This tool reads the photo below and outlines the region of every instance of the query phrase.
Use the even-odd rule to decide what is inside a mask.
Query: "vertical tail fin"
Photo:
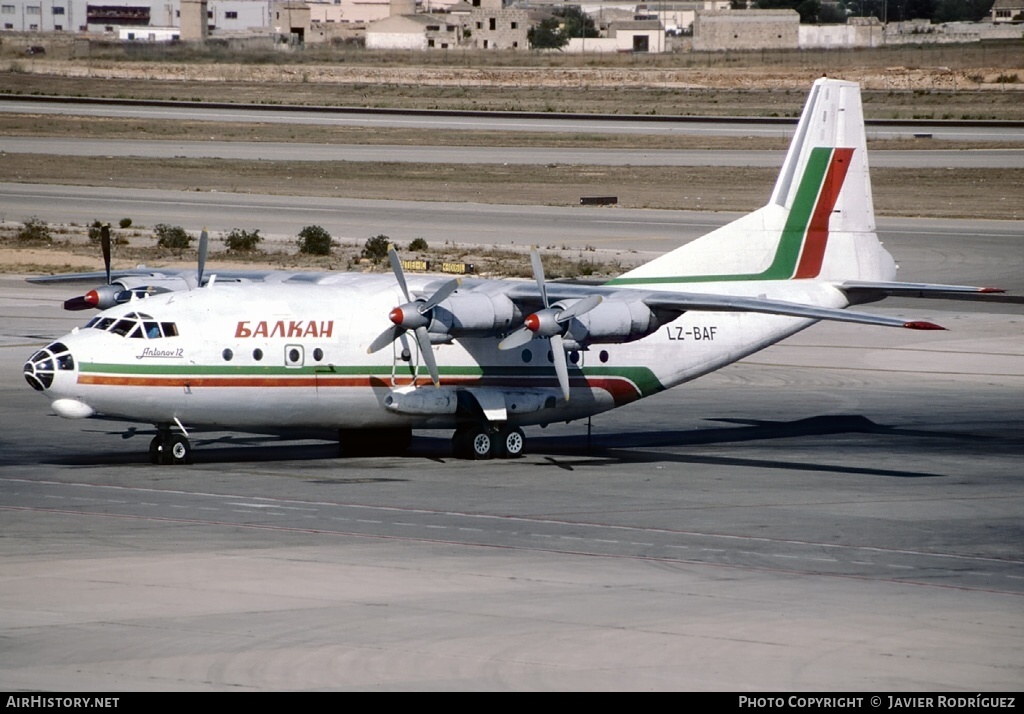
[[[895,274],[895,263],[877,240],[860,94],[857,83],[821,78],[814,83],[768,204],[760,209],[624,275],[611,284],[660,284],[755,280],[784,280],[820,278],[834,280],[856,279],[891,280]]]

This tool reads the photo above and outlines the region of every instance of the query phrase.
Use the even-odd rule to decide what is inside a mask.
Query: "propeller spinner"
[[[416,338],[418,346],[434,385],[440,386],[439,373],[427,328],[431,321],[431,311],[453,293],[462,282],[458,279],[453,279],[445,283],[426,300],[413,300],[410,295],[398,254],[394,247],[390,245],[388,255],[393,272],[407,302],[395,308],[388,315],[393,325],[383,332],[372,342],[367,351],[372,354],[389,345],[407,331],[412,331]]]

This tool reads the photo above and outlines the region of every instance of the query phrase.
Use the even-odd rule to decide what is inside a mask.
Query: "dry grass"
[[[99,249],[88,241],[87,227],[78,225],[50,225],[55,241],[47,245],[21,243],[16,237],[20,223],[0,223],[0,273],[32,275],[98,271],[102,265]],[[270,249],[245,252],[233,252],[217,248],[224,234],[213,233],[207,270],[256,269],[385,272],[390,270],[387,260],[375,262],[360,258],[361,246],[353,242],[339,242],[326,257],[297,253],[295,241],[277,240]],[[403,256],[429,260],[435,266],[445,262],[462,262],[474,265],[474,275],[485,277],[532,277],[527,249],[446,244],[431,246],[426,250],[412,253],[402,246],[398,247]],[[644,255],[629,251],[601,251],[590,248],[573,250],[563,246],[541,246],[546,275],[549,279],[570,278],[607,279],[643,262]],[[116,269],[133,267],[141,263],[149,266],[194,268],[197,258],[195,248],[182,251],[171,251],[158,248],[152,231],[141,229],[113,229],[112,266]]]
[[[114,186],[195,191],[244,192],[332,197],[375,198],[385,195],[397,200],[412,200],[577,206],[582,195],[616,195],[622,207],[722,211],[750,211],[764,204],[777,175],[776,169],[731,167],[654,167],[555,165],[461,165],[375,162],[277,162],[210,159],[151,159],[141,163],[103,157],[63,157],[27,154],[9,154],[4,157],[5,179],[16,182]],[[881,215],[1021,219],[1024,208],[1020,202],[1020,187],[1024,185],[1024,169],[900,169],[878,168],[872,170],[876,212]],[[9,220],[26,217],[8,215]]]

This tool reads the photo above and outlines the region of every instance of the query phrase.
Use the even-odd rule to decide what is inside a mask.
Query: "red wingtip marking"
[[[903,324],[903,326],[908,329],[921,330],[946,330],[946,328],[931,322],[925,321],[910,321]]]
[[[994,293],[1005,293],[1004,289],[992,287],[982,287],[978,288],[977,292],[989,294]]]

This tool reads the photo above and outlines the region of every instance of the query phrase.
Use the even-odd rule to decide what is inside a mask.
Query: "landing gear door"
[[[284,351],[285,366],[289,368],[301,368],[304,364],[304,349],[302,345],[286,345]]]

